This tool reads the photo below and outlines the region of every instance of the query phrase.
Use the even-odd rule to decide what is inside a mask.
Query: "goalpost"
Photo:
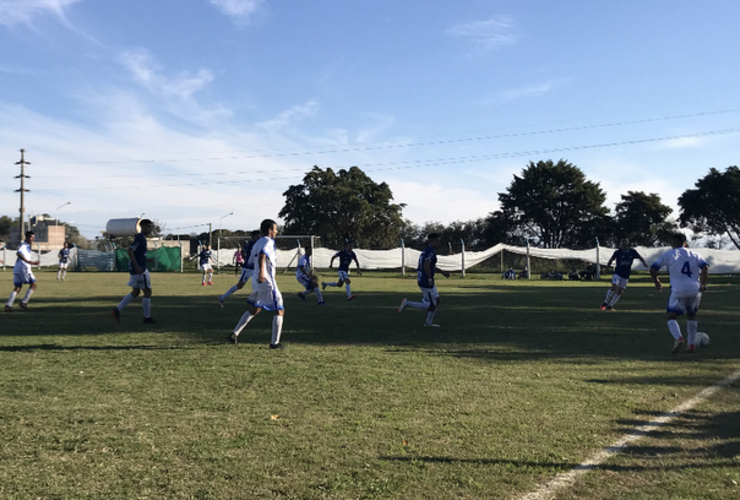
[[[291,267],[296,265],[298,259],[302,253],[303,248],[310,248],[313,250],[320,247],[320,236],[314,235],[304,235],[280,234],[275,237],[276,243],[276,248],[279,254],[278,262],[280,263],[284,274]],[[248,234],[243,236],[224,236],[216,238],[217,247],[215,252],[216,256],[216,271],[220,273],[220,268],[232,264],[232,252],[241,247],[251,238]],[[224,244],[223,248],[226,252],[222,254],[222,239]],[[314,268],[313,259],[311,259],[311,267]],[[284,261],[289,263],[283,266]]]

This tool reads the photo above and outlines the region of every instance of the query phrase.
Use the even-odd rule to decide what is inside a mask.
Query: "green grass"
[[[116,273],[70,273],[62,284],[49,272],[41,272],[31,311],[0,315],[0,499],[89,499],[227,499],[452,499],[515,498],[562,471],[567,471],[644,420],[670,409],[734,371],[739,365],[740,281],[715,276],[703,299],[699,329],[710,334],[713,345],[692,356],[669,354],[672,343],[663,312],[668,293],[655,291],[644,276],[633,280],[613,314],[598,310],[608,284],[529,281],[504,282],[496,276],[478,274],[438,281],[442,304],[435,320],[443,329],[423,329],[424,312],[409,310],[399,315],[395,310],[403,297],[419,300],[420,294],[412,277],[373,272],[352,280],[357,299],[347,303],[343,290],[326,291],[329,308],[318,307],[312,295],[305,304],[294,295],[301,289],[290,274],[279,278],[286,304],[283,352],[268,350],[271,318],[266,312],[254,319],[233,346],[224,341],[245,308],[246,290],[235,293],[221,310],[215,299],[235,281],[229,272],[216,277],[216,287],[201,287],[199,274],[153,274],[152,312],[159,325],[142,325],[140,299],[123,311],[121,326],[109,314],[127,291],[127,275]],[[587,475],[558,498],[737,498],[740,494],[740,397],[735,384]],[[12,274],[0,272],[0,282],[9,294]]]

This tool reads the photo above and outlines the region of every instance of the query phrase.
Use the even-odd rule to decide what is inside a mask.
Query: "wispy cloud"
[[[514,32],[513,21],[507,17],[499,17],[486,20],[476,21],[462,24],[458,24],[447,30],[447,33],[453,37],[467,39],[472,41],[478,51],[488,51],[517,43],[518,39]]]
[[[228,16],[233,17],[238,23],[246,23],[251,15],[253,14],[264,1],[265,0],[210,0],[210,3],[214,5],[219,11]]]
[[[188,99],[195,93],[210,84],[214,78],[210,70],[200,69],[194,75],[186,71],[175,77],[167,77],[160,72],[160,66],[150,53],[144,49],[132,49],[121,53],[121,61],[125,67],[129,69],[137,80],[151,91],[157,93],[161,93],[182,99]]]
[[[661,149],[676,149],[695,148],[703,146],[709,139],[705,137],[685,137],[669,140],[661,144]]]
[[[285,128],[305,118],[315,115],[319,108],[319,102],[315,98],[303,104],[293,106],[286,110],[280,113],[273,119],[260,123],[261,127],[268,130],[275,131]]]
[[[63,21],[65,20],[64,10],[82,0],[0,0],[0,24],[7,26],[18,24],[32,25],[34,18],[41,15],[52,15]]]
[[[521,99],[541,96],[548,93],[557,88],[566,84],[571,80],[568,78],[563,78],[559,79],[555,79],[514,89],[509,89],[498,92],[486,100],[487,103],[498,103],[511,101]]]

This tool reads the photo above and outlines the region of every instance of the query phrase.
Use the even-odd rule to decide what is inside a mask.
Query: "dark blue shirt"
[[[58,255],[60,263],[67,263],[69,258],[70,251],[68,248],[65,248],[61,249]]]
[[[418,286],[422,288],[431,288],[433,285],[434,276],[436,267],[437,260],[436,249],[429,244],[420,256],[417,269],[418,281]],[[430,272],[431,273],[428,277],[425,272],[424,264],[427,260],[429,262]]]
[[[242,264],[242,268],[252,270],[254,269],[254,263],[249,260],[252,250],[256,241],[252,240],[247,241],[242,249],[242,255],[243,259]]]
[[[147,242],[145,235],[139,232],[135,237],[133,242],[130,246],[134,253],[134,261],[144,270],[146,270]],[[133,262],[129,262],[129,268],[130,274],[136,274]]]
[[[200,252],[199,257],[199,262],[201,266],[208,264],[212,254],[213,253],[209,250],[205,250],[205,249]]]
[[[354,251],[345,249],[335,254],[334,257],[338,257],[340,262],[338,269],[340,271],[349,272],[349,267],[352,261],[356,259],[356,255]]]
[[[625,251],[620,248],[615,251],[610,260],[614,260],[616,262],[615,273],[622,278],[629,279],[632,265],[635,259],[641,259],[641,257],[637,251],[631,248],[627,251]]]

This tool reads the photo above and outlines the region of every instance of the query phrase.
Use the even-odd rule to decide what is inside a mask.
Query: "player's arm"
[[[653,281],[655,287],[660,291],[662,291],[663,286],[658,277],[658,273],[659,267],[658,267],[654,264],[650,268],[650,274]]]
[[[127,251],[129,258],[133,264],[134,268],[136,274],[142,274],[144,270],[140,267],[135,258],[134,251],[132,247],[129,247]]]
[[[708,270],[709,266],[705,265],[701,270],[700,277],[700,291],[704,292],[707,288],[708,282]]]
[[[430,286],[430,288],[434,286],[434,281],[432,275],[431,268],[431,264],[429,260],[425,260],[423,266],[424,273]]]
[[[18,258],[27,263],[33,265],[38,265],[39,263],[39,261],[32,261],[24,256],[19,250],[17,253]]]
[[[447,278],[451,277],[450,276],[450,273],[441,269],[440,268],[435,266],[435,270]],[[509,272],[508,270],[507,272]]]
[[[360,277],[362,274],[360,267],[359,261],[358,260],[356,256],[355,256],[354,260],[356,264],[357,268],[357,272]]]
[[[265,253],[260,252],[258,259],[258,263],[260,271],[257,279],[258,283],[265,283],[267,274],[266,271],[266,261],[267,257]]]
[[[331,258],[330,263],[329,269],[333,268],[333,263],[335,259],[336,257],[337,259],[338,254],[336,254]]]

